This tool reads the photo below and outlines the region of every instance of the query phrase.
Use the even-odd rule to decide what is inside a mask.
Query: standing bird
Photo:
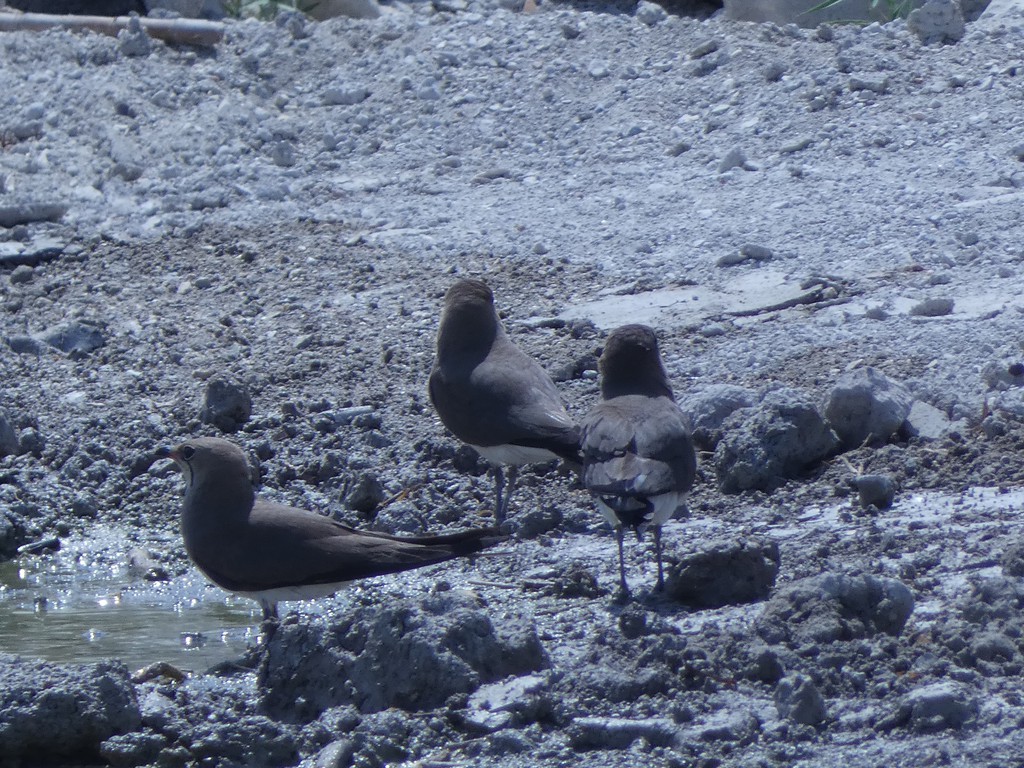
[[[491,289],[481,280],[467,279],[455,283],[447,292],[437,338],[437,353],[429,380],[430,398],[444,425],[460,440],[470,445],[492,465],[495,479],[495,516],[498,526],[505,521],[519,465],[544,462],[561,458],[579,465],[579,429],[567,412],[552,380],[540,365],[512,343],[498,318]],[[506,489],[502,465],[509,465]]]
[[[187,554],[209,579],[226,590],[260,601],[265,623],[277,619],[277,602],[329,596],[350,581],[421,567],[472,554],[506,538],[491,530],[469,530],[441,536],[397,537],[379,533],[357,531],[322,515],[256,498],[248,461],[241,448],[221,438],[200,437],[158,452],[158,457],[173,459],[184,475],[186,490],[181,516],[181,529]]]
[[[597,500],[597,506],[616,532],[618,542],[621,592],[624,597],[629,594],[623,555],[624,527],[636,529],[638,541],[648,527],[653,529],[658,568],[657,590],[664,588],[662,557],[661,527],[685,501],[696,475],[696,455],[687,421],[677,405],[660,358],[656,336],[648,326],[627,324],[613,331],[608,338],[600,362],[602,401],[589,412],[582,426],[583,482]]]

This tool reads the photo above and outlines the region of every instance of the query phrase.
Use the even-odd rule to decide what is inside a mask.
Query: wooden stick
[[[0,12],[0,31],[38,31],[59,27],[75,30],[88,29],[99,33],[115,36],[122,30],[127,28],[131,16],[110,17],[42,14],[34,13],[17,14]],[[152,37],[172,43],[200,46],[214,46],[222,40],[225,29],[224,23],[190,19],[165,19],[139,17],[139,22],[144,30]]]

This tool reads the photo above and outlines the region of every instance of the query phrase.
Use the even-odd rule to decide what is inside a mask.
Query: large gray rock
[[[981,707],[978,697],[963,685],[953,681],[942,681],[923,686],[908,693],[894,714],[879,723],[881,729],[904,726],[918,732],[933,732],[946,729],[959,729],[976,719]]]
[[[899,635],[913,610],[914,598],[909,589],[897,580],[866,575],[854,576],[827,573],[796,581],[780,591],[769,600],[757,625],[758,634],[769,643],[789,642],[796,644],[823,643],[867,637],[880,633]]]
[[[731,384],[716,384],[697,392],[688,393],[679,400],[680,409],[689,417],[694,440],[699,447],[705,450],[713,450],[721,438],[723,424],[730,415],[741,408],[753,406],[757,399],[756,393],[749,389]]]
[[[965,30],[965,22],[958,0],[927,0],[923,5],[911,11],[907,19],[907,27],[917,35],[923,44],[958,42],[963,37]]]
[[[902,385],[892,381],[881,372],[871,366],[848,371],[841,375],[830,395],[825,408],[825,417],[840,439],[844,448],[851,449],[859,446],[869,439],[876,442],[883,442],[898,431],[910,414],[913,398]]]
[[[724,435],[715,450],[714,459],[716,472],[723,492],[730,493],[751,489],[772,490],[791,478],[797,476],[833,452],[839,445],[839,441],[807,394],[791,389],[781,389],[769,393],[757,406],[736,410],[723,424]]]
[[[476,596],[459,592],[444,592],[419,601],[398,601],[385,607],[374,606],[354,611],[329,625],[319,622],[281,626],[269,647],[270,661],[265,700],[268,712],[287,713],[288,717],[313,719],[328,708],[352,703],[365,713],[396,707],[415,711],[438,707],[454,694],[474,692],[481,684],[546,668],[549,662],[531,622],[509,622],[495,627]]]
[[[127,668],[120,662],[109,661],[84,665],[60,665],[0,653],[0,753],[6,761],[31,765],[72,758],[77,765],[99,762],[100,745],[106,739],[138,729],[141,724],[141,714]]]
[[[669,567],[666,583],[666,593],[674,599],[687,605],[701,607],[714,607],[752,602],[766,598],[774,585],[780,564],[778,544],[770,541],[741,540],[713,543],[704,551],[686,557]]]
[[[977,18],[977,26],[986,29],[995,28],[1004,25],[1024,25],[1024,0],[991,0]],[[969,9],[964,7],[965,14],[970,18],[971,14]],[[977,2],[971,2],[972,9]]]

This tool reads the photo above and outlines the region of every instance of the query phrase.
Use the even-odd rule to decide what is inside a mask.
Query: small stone
[[[7,342],[12,351],[18,354],[27,354],[40,355],[42,352],[42,346],[40,342],[31,336],[22,335],[18,335],[7,338]]]
[[[718,173],[724,173],[734,168],[746,169],[748,161],[747,157],[744,151],[738,147],[734,147],[723,157],[718,166]]]
[[[827,712],[823,697],[811,678],[806,675],[797,673],[784,678],[778,682],[774,694],[775,704],[780,716],[803,725],[817,726],[827,718]]]
[[[648,26],[653,26],[663,21],[667,18],[667,13],[661,6],[648,0],[640,0],[636,7],[634,14],[635,18]]]
[[[142,25],[138,16],[133,14],[129,20],[127,28],[118,32],[118,43],[121,53],[126,56],[135,57],[148,56],[152,50],[152,42]]]
[[[573,720],[568,729],[569,741],[575,750],[592,749],[625,749],[635,741],[642,739],[652,746],[669,746],[676,741],[677,727],[671,719],[658,718],[631,719],[608,717],[583,717]]]
[[[12,285],[26,284],[32,281],[34,274],[34,270],[32,267],[25,265],[18,265],[12,272],[9,279]]]
[[[0,409],[0,458],[10,455],[16,455],[19,451],[19,444],[18,437],[15,431],[14,426],[4,411]]]
[[[955,303],[953,299],[947,298],[930,298],[919,303],[910,309],[909,315],[923,317],[938,317],[950,315],[953,311]]]
[[[81,359],[105,344],[105,338],[101,329],[88,321],[78,321],[66,325],[48,333],[44,339],[48,344],[66,353],[73,359]]]
[[[285,141],[277,141],[271,147],[271,159],[274,164],[280,167],[291,167],[295,165],[297,161],[295,147],[291,142]]]
[[[358,104],[366,100],[370,95],[370,91],[366,88],[362,86],[352,86],[339,85],[329,87],[323,92],[322,99],[324,104],[332,106],[347,105],[353,105]]]
[[[237,431],[248,421],[251,415],[252,405],[251,397],[246,387],[222,376],[215,376],[208,381],[200,414],[201,421],[215,426],[222,431],[229,433]]]
[[[850,76],[848,83],[849,90],[854,92],[865,91],[880,94],[886,93],[889,87],[889,79],[885,76],[878,78],[855,76]]]
[[[895,480],[891,476],[878,474],[872,474],[858,476],[854,482],[859,494],[859,500],[862,507],[866,508],[873,506],[879,509],[888,509],[892,505],[897,489]]]
[[[345,497],[345,503],[348,508],[358,512],[369,518],[377,508],[387,497],[383,485],[375,474],[368,472],[363,472],[357,478]]]
[[[711,39],[707,39],[696,46],[690,51],[689,56],[692,59],[700,59],[718,50],[720,46],[719,40]]]

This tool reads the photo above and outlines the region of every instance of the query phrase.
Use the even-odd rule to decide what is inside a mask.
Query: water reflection
[[[217,663],[239,657],[258,634],[258,611],[252,602],[209,588],[201,577],[174,579],[165,583],[146,583],[125,568],[84,564],[64,555],[27,556],[0,565],[0,651],[49,661],[85,663],[108,658],[122,659],[132,671],[156,662],[167,662],[183,670],[200,672]]]

